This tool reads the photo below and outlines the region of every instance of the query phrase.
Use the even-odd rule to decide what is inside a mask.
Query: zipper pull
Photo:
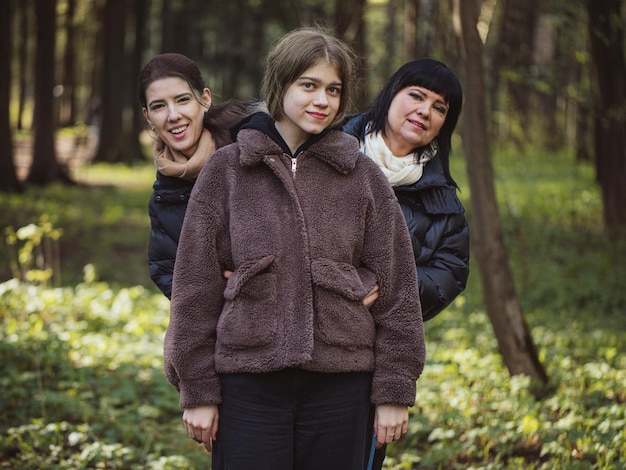
[[[297,159],[296,157],[292,157],[291,162],[291,170],[293,179],[295,180],[296,176]]]

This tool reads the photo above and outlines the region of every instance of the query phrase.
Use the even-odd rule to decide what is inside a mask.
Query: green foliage
[[[62,231],[53,227],[47,214],[43,214],[38,225],[31,223],[15,231],[11,226],[5,228],[6,239],[7,245],[15,247],[15,259],[8,262],[14,277],[32,283],[46,285],[52,277],[59,260],[58,241],[62,235]]]
[[[437,318],[427,325],[429,361],[418,383],[417,405],[410,423],[409,438],[398,442],[390,453],[389,468],[435,468],[458,469],[472,468],[599,469],[619,469],[626,456],[626,410],[625,406],[626,360],[623,317],[612,317],[599,319],[590,312],[576,316],[573,328],[563,315],[544,316],[542,312],[530,314],[530,324],[536,324],[532,332],[551,378],[551,392],[540,400],[532,395],[532,385],[527,377],[520,376],[510,377],[503,365],[487,317],[480,311],[462,316],[456,305],[445,316]],[[414,462],[414,467],[406,466],[406,462]]]
[[[523,156],[498,154],[495,165],[502,220],[518,291],[537,349],[550,377],[549,389],[540,397],[533,394],[534,386],[525,376],[510,377],[501,360],[494,335],[484,310],[476,266],[466,292],[445,312],[426,324],[428,362],[420,381],[407,436],[389,448],[385,469],[575,469],[621,470],[626,460],[626,317],[626,294],[620,281],[626,277],[626,242],[608,239],[602,232],[599,195],[590,168],[576,165],[568,154]],[[207,469],[211,458],[184,434],[176,391],[166,382],[162,369],[162,341],[168,318],[168,301],[159,293],[155,293],[147,277],[144,246],[148,228],[146,206],[153,170],[149,168],[99,167],[81,169],[83,181],[98,182],[98,187],[49,188],[14,202],[1,201],[16,228],[37,222],[43,213],[62,231],[62,269],[76,268],[71,277],[65,274],[65,286],[54,288],[7,279],[0,287],[0,468]],[[459,183],[471,224],[471,208],[461,160],[454,157],[452,170]]]
[[[69,286],[82,281],[84,266],[92,264],[100,280],[119,286],[140,284],[152,288],[148,273],[146,258],[149,229],[147,206],[155,173],[154,167],[150,165],[132,167],[112,165],[89,165],[76,168],[73,175],[81,184],[72,187],[57,185],[44,188],[30,187],[22,194],[0,194],[0,205],[2,209],[2,235],[7,230],[15,231],[30,224],[39,225],[42,217],[46,217],[51,226],[62,231],[62,237],[58,243],[60,264],[53,273],[60,278],[60,285]],[[10,261],[15,259],[15,245],[9,245],[4,235],[0,241],[0,282],[15,277]]]
[[[12,280],[0,285],[0,372],[2,420],[0,427],[0,468],[199,468],[207,460],[195,443],[187,442],[183,434],[177,395],[162,373],[162,342],[168,316],[168,302],[162,295],[150,293],[140,286],[113,290],[105,283],[81,283],[74,287],[49,289]]]

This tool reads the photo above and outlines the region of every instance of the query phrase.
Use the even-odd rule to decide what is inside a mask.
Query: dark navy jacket
[[[441,162],[437,157],[426,164],[421,178],[415,184],[393,187],[398,199],[410,233],[420,289],[420,298],[424,320],[430,320],[444,309],[465,289],[469,273],[469,229],[464,213],[464,208],[457,195],[455,187],[446,181]],[[365,114],[352,115],[343,123],[343,130],[357,137],[362,143],[367,123]]]
[[[150,270],[150,276],[159,289],[169,298],[171,297],[173,270],[180,233],[190,193],[195,183],[178,178],[163,175],[157,171],[156,179],[153,186],[153,193],[150,199],[148,207],[151,221],[151,227],[148,252],[148,262]]]

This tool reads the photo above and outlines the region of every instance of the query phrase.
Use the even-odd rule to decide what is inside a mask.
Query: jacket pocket
[[[375,325],[369,310],[363,306],[362,299],[368,292],[362,281],[356,268],[350,264],[342,263],[327,259],[317,259],[312,262],[312,274],[314,286],[315,320],[316,324],[315,333],[318,338],[326,344],[353,349],[357,349],[373,346],[375,338]]]
[[[217,342],[231,349],[242,349],[263,346],[271,343],[275,339],[277,328],[276,301],[276,275],[268,270],[274,260],[274,256],[270,255],[240,265],[232,274],[228,280],[224,295],[225,302],[217,326]]]

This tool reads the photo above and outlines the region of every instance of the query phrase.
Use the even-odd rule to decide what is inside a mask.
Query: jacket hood
[[[287,144],[276,128],[274,119],[268,114],[262,111],[253,114],[247,118],[240,122],[239,126],[235,130],[235,134],[244,129],[255,129],[264,133],[277,143],[286,154],[293,157],[297,157],[302,152],[321,139],[327,134],[329,130],[328,128],[319,134],[313,135],[297,149],[293,155]]]
[[[346,116],[340,125],[344,132],[353,135],[359,139],[359,141],[363,141],[365,137],[365,133],[366,125],[369,119],[369,113],[362,113],[358,114],[353,114]]]

